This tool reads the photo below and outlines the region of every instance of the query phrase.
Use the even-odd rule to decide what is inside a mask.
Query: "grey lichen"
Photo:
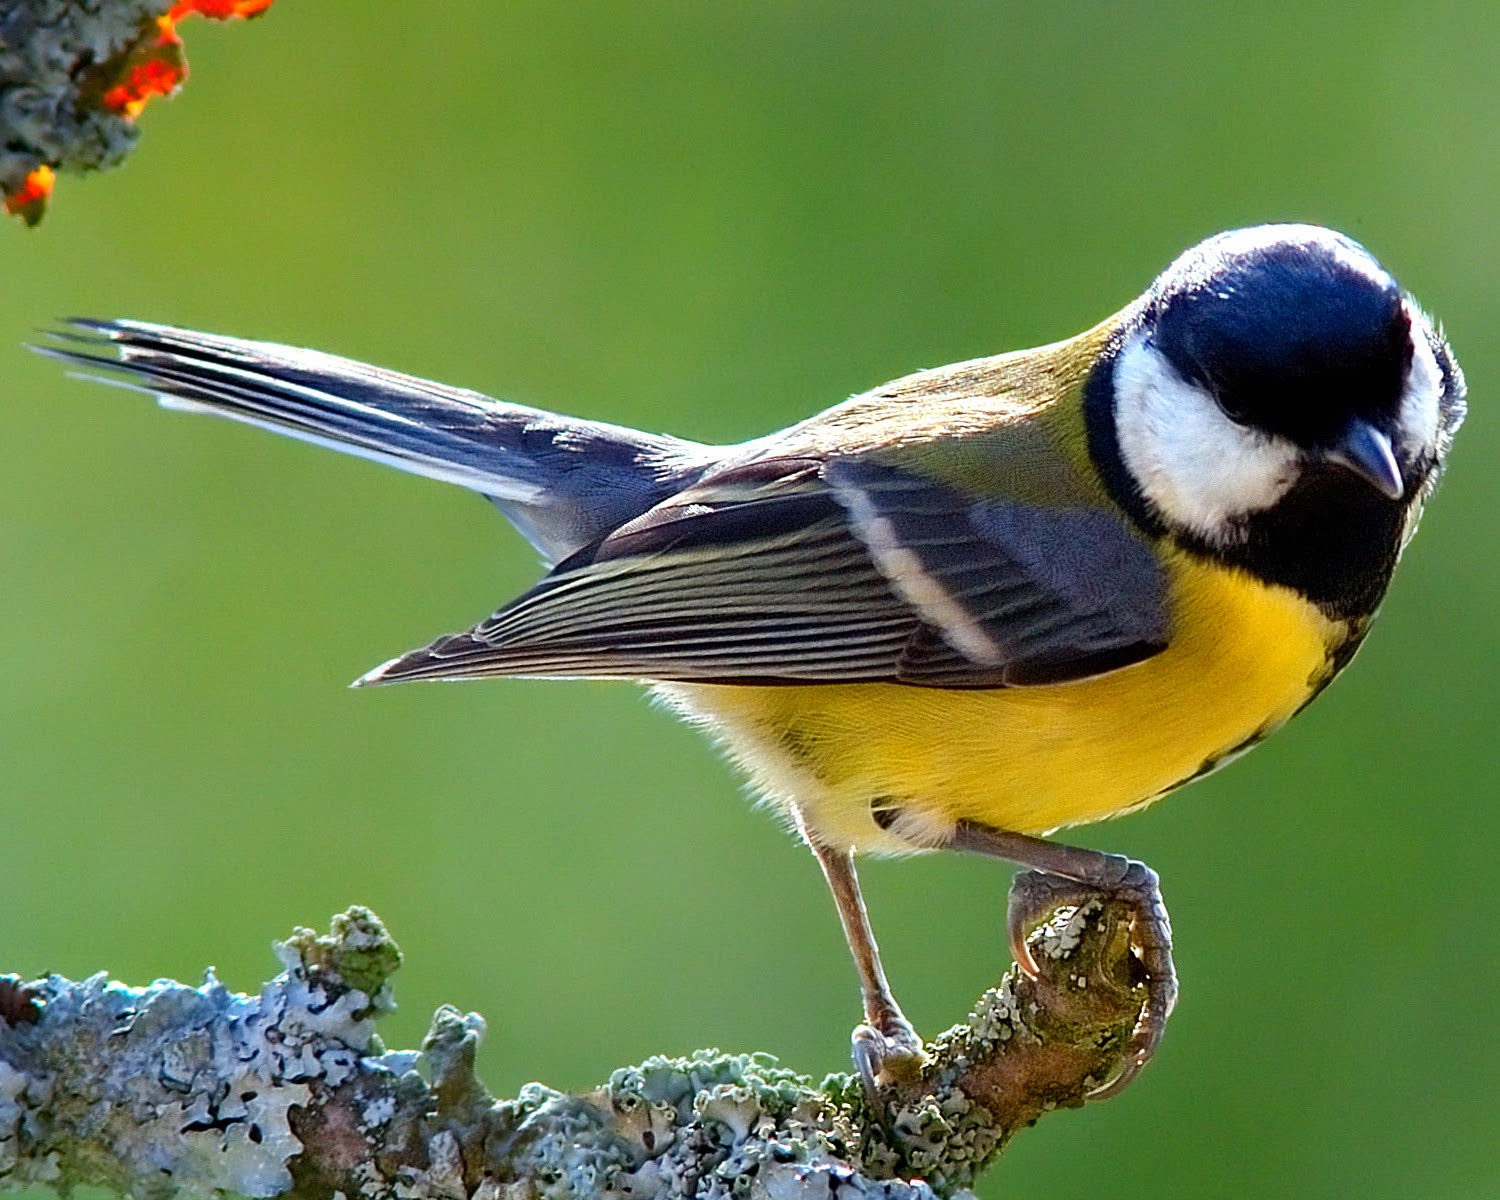
[[[258,1197],[280,1195],[293,1183],[286,1163],[303,1149],[291,1126],[291,1109],[309,1104],[312,1084],[335,1087],[369,1067],[375,1014],[389,1006],[388,989],[375,973],[362,978],[374,993],[355,988],[306,953],[315,943],[299,941],[303,931],[276,949],[287,969],[252,997],[230,992],[210,973],[197,989],[167,980],[132,989],[99,975],[77,983],[53,975],[26,987],[36,1020],[0,1024],[0,1182],[12,1186],[30,1183],[95,1183],[131,1195],[208,1195],[229,1192]],[[395,951],[371,913],[355,909],[345,915],[346,930],[363,938],[374,933]]]
[[[66,0],[11,0],[0,7],[0,194],[9,195],[19,190],[28,173],[44,164],[72,170],[95,169],[115,164],[128,152],[139,134],[132,121],[98,104],[111,65],[142,37],[142,30],[169,6],[158,0],[117,0],[101,4],[82,4]]]
[[[837,1074],[817,1083],[761,1055],[701,1051],[684,1058],[657,1057],[617,1071],[598,1090],[572,1096],[532,1083],[512,1099],[494,1101],[474,1072],[485,1024],[478,1016],[440,1008],[420,1052],[381,1053],[373,1021],[392,1007],[389,980],[401,956],[373,913],[351,908],[324,937],[302,929],[276,948],[285,970],[253,997],[231,993],[211,976],[197,989],[166,981],[135,989],[104,979],[0,980],[0,1186],[97,1184],[133,1196],[472,1197],[494,1200],[659,1200],[683,1195],[715,1200],[822,1200],[832,1192],[894,1200],[934,1200],[963,1192],[1019,1129],[1053,1108],[1075,1105],[1113,1068],[1141,1005],[1128,960],[1128,915],[1109,903],[1062,911],[1032,939],[1042,978],[1009,975],[982,998],[969,1019],[932,1042],[923,1076],[871,1099],[856,1079]]]

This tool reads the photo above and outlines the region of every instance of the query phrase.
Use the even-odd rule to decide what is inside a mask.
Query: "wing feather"
[[[711,488],[678,507],[679,515],[620,531],[628,550],[605,542],[581,558],[569,561],[523,596],[465,633],[452,635],[378,669],[362,682],[497,675],[614,677],[729,682],[852,682],[885,679],[919,620],[882,578],[830,495],[811,477],[782,493],[715,505]],[[724,493],[745,495],[733,479]]]
[[[1136,662],[1161,648],[1165,622],[1162,580],[1149,551],[1116,515],[990,505],[955,489],[871,463],[764,460],[705,480],[564,562],[537,586],[476,626],[383,665],[360,682],[504,675],[609,677],[725,683],[887,682],[940,687],[995,687],[1081,677]],[[1108,577],[1096,581],[1086,569],[1096,559]]]

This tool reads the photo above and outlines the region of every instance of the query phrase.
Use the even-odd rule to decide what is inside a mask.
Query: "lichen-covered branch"
[[[170,94],[186,76],[187,68],[175,22],[195,13],[218,19],[259,14],[270,0],[13,0],[0,2],[0,198],[6,211],[34,225],[42,217],[56,170],[86,172],[114,165],[124,157],[139,136],[134,120],[151,96]]]
[[[286,969],[253,997],[230,992],[211,975],[196,989],[167,980],[136,989],[98,976],[85,980],[0,978],[0,1187],[98,1185],[129,1196],[354,1196],[502,1200],[651,1200],[673,1196],[821,1200],[842,1187],[895,1200],[926,1200],[965,1189],[1016,1133],[1052,1108],[1076,1106],[1118,1068],[1143,1000],[1129,948],[1129,913],[1113,901],[1060,910],[1031,940],[1042,973],[1035,981],[1013,970],[981,998],[966,1021],[932,1041],[924,1073],[872,1103],[857,1080],[837,1074],[817,1084],[763,1056],[704,1052],[622,1068],[596,1091],[570,1096],[533,1083],[513,1099],[493,1100],[473,1072],[483,1020],[439,1009],[421,1051],[386,1051],[375,1034],[376,1019],[392,1007],[389,978],[402,957],[375,915],[357,907],[337,917],[326,937],[303,928],[275,948]]]

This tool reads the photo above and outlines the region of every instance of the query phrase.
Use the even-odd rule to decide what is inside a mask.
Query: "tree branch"
[[[617,1071],[595,1091],[571,1096],[531,1083],[513,1099],[493,1100],[473,1072],[484,1020],[444,1007],[436,1013],[421,1051],[386,1052],[375,1034],[376,1019],[392,1007],[390,982],[401,954],[373,913],[357,907],[335,918],[326,937],[301,928],[275,950],[286,969],[252,997],[230,992],[210,974],[198,989],[167,980],[134,989],[104,978],[0,979],[0,1187],[97,1185],[137,1197],[219,1194],[518,1200],[651,1200],[676,1195],[773,1200],[824,1200],[837,1187],[894,1200],[926,1200],[967,1188],[1016,1133],[1053,1108],[1076,1107],[1119,1066],[1144,997],[1129,948],[1129,912],[1116,902],[1100,900],[1059,912],[1031,937],[1041,974],[1035,981],[1012,970],[979,1000],[968,1019],[927,1045],[930,1060],[920,1079],[890,1090],[875,1113],[856,1078],[835,1074],[817,1085],[765,1056],[700,1051],[684,1059],[659,1057]]]

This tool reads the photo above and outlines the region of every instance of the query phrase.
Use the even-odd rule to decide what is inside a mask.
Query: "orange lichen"
[[[28,226],[32,226],[41,220],[54,185],[54,172],[49,166],[43,165],[31,171],[26,177],[20,189],[3,199],[3,207],[8,214],[18,217]]]
[[[124,57],[119,65],[116,83],[105,90],[101,98],[102,106],[133,121],[153,96],[172,94],[186,77],[187,70],[181,42],[170,14],[156,18],[154,36],[143,37]]]
[[[197,13],[210,19],[223,20],[239,17],[250,18],[259,15],[269,8],[274,0],[181,0],[170,9],[169,15],[174,21],[192,13]]]
[[[115,81],[103,93],[101,101],[104,107],[133,121],[152,97],[171,95],[187,77],[187,64],[176,25],[179,20],[196,14],[215,20],[256,17],[269,8],[273,0],[180,0],[144,30],[142,37],[121,60]]]

